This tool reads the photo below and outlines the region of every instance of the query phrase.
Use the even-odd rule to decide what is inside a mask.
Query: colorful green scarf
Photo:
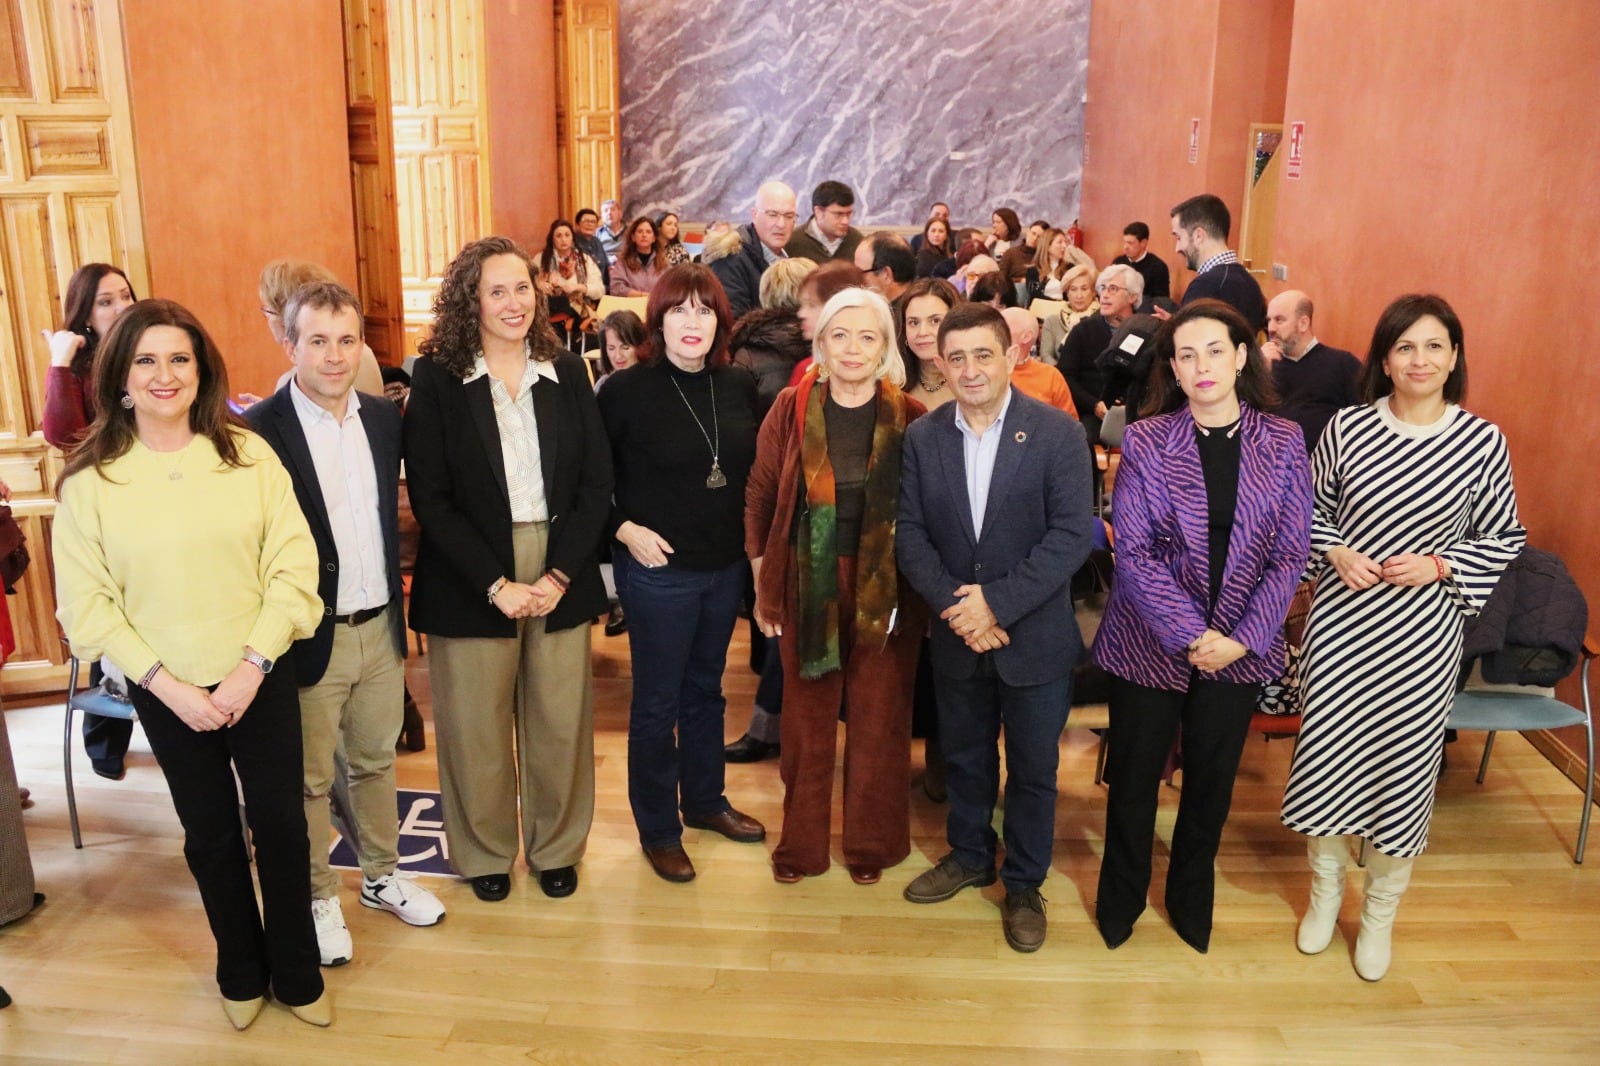
[[[828,384],[811,380],[800,385],[795,401],[801,439],[801,472],[804,479],[805,509],[795,524],[798,579],[798,644],[801,678],[815,679],[840,668],[836,531],[836,487],[827,447],[824,408]],[[855,644],[864,647],[883,647],[889,634],[890,616],[899,602],[893,540],[899,499],[902,443],[907,421],[905,394],[891,383],[883,380],[877,389],[875,426],[865,485],[865,499],[857,558]]]

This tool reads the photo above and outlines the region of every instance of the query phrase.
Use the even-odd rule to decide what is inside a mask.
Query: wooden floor
[[[1375,986],[1358,980],[1348,960],[1360,910],[1355,867],[1336,945],[1319,957],[1299,956],[1292,941],[1307,885],[1302,842],[1276,819],[1290,745],[1250,740],[1220,858],[1215,936],[1205,957],[1182,945],[1153,906],[1124,948],[1107,952],[1090,924],[1106,794],[1092,784],[1094,735],[1070,728],[1063,740],[1055,862],[1048,883],[1050,940],[1032,957],[1011,952],[1001,936],[998,886],[928,907],[905,903],[900,890],[943,851],[943,811],[913,789],[914,856],[873,887],[853,886],[842,867],[793,887],[772,882],[766,848],[685,832],[700,878],[682,887],[656,879],[639,853],[626,798],[625,729],[628,674],[625,638],[605,640],[596,629],[598,812],[577,896],[552,902],[521,872],[506,903],[478,903],[464,882],[432,880],[451,912],[441,927],[415,930],[344,897],[357,952],[351,965],[325,972],[336,1002],[336,1026],[316,1031],[273,1006],[243,1035],[227,1027],[212,977],[214,953],[160,774],[138,734],[124,783],[95,779],[75,743],[86,848],[71,848],[60,769],[60,710],[52,705],[11,709],[7,718],[20,774],[38,803],[26,816],[33,860],[47,906],[0,934],[0,981],[18,1001],[0,1015],[0,1062],[369,1064],[373,1063],[1199,1063],[1597,1063],[1600,1050],[1600,869],[1571,864],[1580,794],[1519,736],[1501,738],[1487,784],[1473,784],[1481,736],[1457,743],[1441,786],[1432,842],[1401,908],[1391,974]],[[728,796],[776,830],[782,817],[775,763],[728,768]],[[754,686],[741,637],[729,656],[729,737],[740,733]],[[436,787],[432,750],[400,758],[401,785]],[[1164,793],[1158,835],[1168,840],[1178,792]],[[412,660],[412,690],[425,697],[426,660]],[[1158,851],[1154,896],[1159,900],[1165,850]]]

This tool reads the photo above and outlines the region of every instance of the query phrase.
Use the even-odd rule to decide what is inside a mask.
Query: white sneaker
[[[445,907],[436,896],[404,874],[394,872],[375,880],[364,877],[360,897],[361,904],[372,908],[386,910],[412,926],[430,926],[439,923],[445,915]]]
[[[341,906],[337,898],[312,899],[312,911],[322,966],[333,967],[349,963],[353,955],[353,942],[342,914]]]

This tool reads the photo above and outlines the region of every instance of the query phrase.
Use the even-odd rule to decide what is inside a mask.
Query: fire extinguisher
[[[1071,227],[1066,231],[1066,235],[1071,243],[1075,247],[1082,248],[1084,241],[1084,235],[1082,230],[1079,225],[1079,220],[1075,219]]]

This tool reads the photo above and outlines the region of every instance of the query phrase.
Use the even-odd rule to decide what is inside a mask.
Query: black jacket
[[[759,308],[736,322],[730,341],[733,363],[749,370],[756,379],[758,395],[757,423],[763,420],[777,396],[788,384],[796,365],[811,354],[811,344],[805,340],[797,313],[793,311]]]
[[[295,494],[310,527],[318,552],[318,593],[324,604],[324,619],[311,637],[293,643],[296,683],[302,687],[317,683],[324,675],[331,654],[340,562],[320,485],[304,431],[286,382],[276,393],[247,410],[244,417],[271,446],[291,476]],[[365,428],[374,463],[391,607],[389,617],[394,643],[402,659],[406,653],[401,584],[398,538],[398,490],[402,437],[401,417],[398,409],[387,397],[358,394],[358,413]]]
[[[762,245],[752,223],[746,223],[738,228],[741,243],[738,251],[708,265],[722,283],[730,304],[733,316],[736,320],[760,307],[759,290],[760,280],[768,265]]]
[[[1552,686],[1572,672],[1579,661],[1587,627],[1587,606],[1583,593],[1559,557],[1537,548],[1525,547],[1503,573],[1480,613],[1465,624],[1463,662],[1482,655],[1482,675],[1489,683]]]
[[[416,360],[404,422],[409,497],[422,533],[412,587],[410,623],[418,632],[455,637],[510,637],[516,625],[487,600],[487,590],[500,576],[514,576],[512,525],[500,438],[487,375],[465,383],[429,357]],[[546,567],[562,570],[571,580],[570,588],[546,620],[547,632],[585,624],[606,610],[607,601],[595,554],[609,511],[613,480],[610,450],[584,364],[578,356],[561,356],[554,362],[559,382],[537,377],[530,393],[537,425],[549,521]]]

